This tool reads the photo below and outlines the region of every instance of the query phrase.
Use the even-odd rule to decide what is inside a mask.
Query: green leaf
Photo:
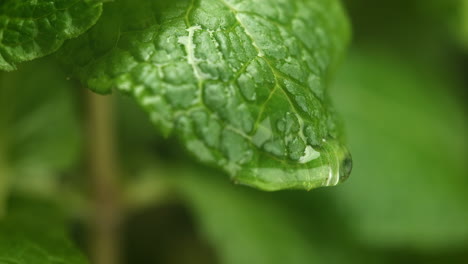
[[[446,45],[452,42],[460,42],[465,45],[468,43],[466,26],[464,26],[466,19],[464,14],[468,5],[466,0],[385,0],[379,1],[357,0],[347,1],[347,6],[353,23],[354,35],[354,42],[365,44],[371,42],[386,46],[393,50],[398,49],[402,52],[407,52],[409,56],[414,57],[416,49],[421,58],[429,56],[440,56],[442,64],[448,49],[454,48]],[[398,19],[394,19],[397,12],[398,14]]]
[[[52,53],[62,46],[63,42],[68,39],[76,37],[91,27],[96,22],[100,15],[103,4],[96,0],[3,0],[0,3],[0,70],[5,70],[10,71],[15,69],[18,63],[35,59]]]
[[[291,211],[271,194],[234,186],[223,180],[215,173],[195,167],[183,169],[173,169],[171,180],[175,183],[183,199],[189,207],[196,218],[200,231],[207,240],[215,247],[220,263],[227,264],[253,263],[262,264],[279,264],[288,263],[293,264],[320,263],[319,251],[312,242],[314,237],[302,232],[292,216]]]
[[[65,221],[58,210],[53,206],[36,202],[15,201],[11,203],[11,209],[6,218],[0,219],[0,263],[5,264],[86,264],[87,262],[83,256],[74,246],[67,237]]]
[[[248,263],[269,264],[358,263],[393,263],[391,256],[363,248],[361,244],[356,242],[347,228],[347,215],[342,215],[333,198],[333,193],[328,190],[315,190],[311,192],[284,191],[280,192],[263,192],[250,188],[229,184],[215,171],[185,163],[185,167],[181,169],[180,162],[165,162],[149,175],[144,177],[152,180],[147,182],[146,189],[150,184],[159,189],[161,181],[154,181],[154,174],[159,175],[164,183],[172,186],[174,192],[180,195],[180,200],[190,209],[201,239],[216,250],[219,263],[226,264],[239,264]],[[404,257],[408,261],[408,254]]]
[[[465,159],[468,155],[467,126],[462,100],[453,94],[457,85],[450,76],[445,77],[438,64],[434,70],[409,57],[402,58],[399,54],[393,55],[387,50],[383,52],[370,51],[368,47],[366,52],[360,51],[354,53],[344,67],[335,91],[335,98],[346,121],[351,149],[356,163],[353,181],[334,189],[337,202],[346,213],[350,226],[359,240],[371,246],[382,248],[409,248],[437,250],[455,250],[465,245],[468,238],[468,218],[466,186],[468,186],[468,165]]]
[[[34,192],[41,195],[50,195],[55,191],[59,190],[61,174],[71,167],[79,159],[80,151],[81,136],[73,83],[67,81],[65,76],[57,64],[42,60],[38,60],[27,64],[19,70],[11,73],[0,72],[0,171],[0,177],[5,183],[0,186],[1,190],[11,185],[15,190],[20,191]]]
[[[175,130],[190,151],[203,162],[222,168],[230,174],[236,182],[268,190],[276,190],[288,188],[305,189],[334,185],[346,178],[350,171],[350,158],[340,139],[340,134],[326,94],[328,76],[343,51],[348,39],[348,23],[339,2],[334,0],[289,1],[283,0],[254,1],[212,0],[190,1],[177,0],[169,3],[145,1],[120,1],[108,4],[101,20],[89,33],[70,43],[62,55],[74,68],[76,74],[86,86],[99,93],[109,93],[113,88],[131,95],[148,113],[151,119],[166,135]]]
[[[217,252],[217,262],[225,264],[240,264],[253,262],[261,264],[291,263],[296,264],[334,263],[458,263],[466,258],[466,248],[460,247],[447,248],[443,243],[424,251],[414,245],[384,248],[381,243],[362,243],[362,236],[356,228],[355,217],[361,211],[354,211],[356,205],[349,210],[342,210],[350,203],[337,198],[348,183],[331,190],[320,189],[309,192],[286,191],[280,192],[263,192],[246,187],[229,184],[218,172],[192,165],[189,160],[175,159],[161,160],[153,168],[148,163],[146,168],[131,171],[133,186],[130,191],[139,198],[153,192],[153,204],[146,203],[144,207],[177,203],[183,203],[190,211],[201,242]],[[150,239],[141,247],[156,250],[154,243]],[[383,222],[380,228],[385,229],[388,223]],[[422,233],[420,240],[426,239]],[[167,190],[173,195],[168,196]],[[132,185],[127,183],[126,188]],[[354,178],[349,183],[354,183]],[[174,194],[178,195],[175,200]],[[364,201],[359,202],[369,204]]]

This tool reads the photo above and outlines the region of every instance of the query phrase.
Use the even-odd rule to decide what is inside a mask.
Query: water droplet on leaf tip
[[[347,151],[346,150],[345,156],[340,165],[339,172],[339,181],[342,182],[346,181],[349,177],[352,171],[353,163],[351,154]]]

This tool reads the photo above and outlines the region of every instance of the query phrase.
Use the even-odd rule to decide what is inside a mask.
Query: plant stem
[[[112,109],[113,107],[111,96],[101,96],[87,91],[88,116],[87,138],[88,144],[88,165],[92,194],[92,210],[90,252],[91,251],[92,264],[119,264],[119,231],[121,218],[118,179],[117,159],[115,149],[115,134]]]

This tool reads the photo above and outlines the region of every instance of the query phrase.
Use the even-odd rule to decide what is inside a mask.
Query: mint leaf
[[[96,22],[100,15],[102,6],[101,1],[93,0],[4,0],[0,2],[0,70],[5,70],[10,71],[15,69],[17,64],[21,62],[27,61],[47,55],[55,51],[62,45],[65,40],[76,37],[88,29]]]
[[[165,3],[141,1],[119,1],[106,5],[102,20],[88,33],[68,45],[62,55],[74,68],[76,74],[86,86],[99,93],[109,93],[113,88],[131,95],[145,108],[152,120],[166,135],[175,130],[190,151],[202,161],[222,168],[232,176],[236,182],[268,190],[276,190],[288,188],[303,189],[334,185],[346,178],[350,171],[350,158],[340,139],[340,133],[327,99],[326,88],[330,72],[343,51],[348,39],[348,23],[339,2],[334,0],[289,1],[281,0],[255,1],[204,0],[200,1],[176,1]]]
[[[66,226],[63,217],[58,209],[48,204],[38,202],[22,201],[10,202],[11,209],[6,217],[0,219],[0,263],[11,264],[9,263],[20,264],[83,264],[88,263],[83,256],[73,245],[67,237],[66,232]]]
[[[73,83],[68,81],[58,65],[45,60],[39,60],[26,64],[20,70],[8,73],[0,72],[0,172],[0,189],[4,189],[4,197],[8,192],[7,188],[11,186],[15,191],[28,192],[33,192],[40,195],[50,195],[60,189],[60,179],[63,173],[73,166],[80,156],[80,150],[81,136]]]
[[[337,202],[346,213],[346,217],[349,226],[360,241],[372,247],[397,249],[406,248],[446,251],[462,248],[468,238],[468,212],[466,204],[466,186],[468,186],[467,141],[468,128],[463,107],[464,102],[451,92],[457,90],[452,76],[443,77],[443,71],[437,63],[433,69],[427,66],[427,58],[421,61],[391,53],[387,50],[372,52],[368,45],[366,51],[360,50],[354,52],[340,74],[334,95],[339,107],[340,112],[344,113],[353,157],[356,161],[353,181],[334,190]]]

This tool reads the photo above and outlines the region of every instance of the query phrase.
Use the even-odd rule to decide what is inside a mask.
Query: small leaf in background
[[[463,30],[466,19],[466,0],[384,0],[380,1],[362,0],[350,0],[344,1],[353,24],[353,43],[360,45],[371,42],[391,50],[397,50],[412,57],[419,56],[421,60],[429,57],[440,56],[442,61],[446,59],[450,52],[455,50],[453,44],[461,39],[462,44],[467,32]]]
[[[106,5],[102,20],[88,33],[68,45],[63,54],[84,84],[96,92],[107,93],[113,88],[132,95],[148,113],[151,119],[165,135],[174,130],[183,140],[187,148],[204,163],[214,164],[228,172],[237,182],[266,190],[293,189],[309,189],[337,184],[349,175],[351,167],[349,154],[342,144],[339,129],[329,105],[326,89],[329,74],[348,42],[348,23],[339,2],[334,0],[291,1],[279,0],[257,1],[226,1],[203,0],[198,2],[180,1],[165,3],[146,1],[118,1]]]
[[[78,120],[75,97],[77,91],[72,82],[68,81],[62,71],[56,64],[43,60],[26,64],[18,71],[7,73],[0,73],[0,163],[4,164],[0,168],[5,173],[0,173],[0,178],[7,180],[15,189],[23,191],[31,191],[45,195],[49,195],[58,189],[61,173],[74,166],[79,158],[81,147],[81,130]],[[4,184],[1,188],[7,188],[8,184]]]
[[[101,1],[91,0],[82,0],[78,1],[72,0],[2,0],[0,3],[0,70],[5,70],[10,71],[15,69],[18,63],[38,58],[49,54],[57,50],[62,45],[65,40],[76,37],[88,29],[96,22],[100,15],[102,6]]]
[[[363,240],[356,222],[354,212],[356,204],[345,210],[350,203],[336,198],[350,198],[341,193],[353,180],[342,186],[331,190],[321,189],[308,192],[287,191],[270,193],[231,184],[223,179],[223,175],[216,171],[197,166],[182,157],[178,160],[160,162],[155,168],[143,171],[143,175],[138,176],[138,181],[145,182],[142,192],[158,189],[165,186],[171,190],[172,196],[163,198],[157,196],[155,201],[157,208],[172,205],[177,202],[189,209],[190,216],[183,219],[193,219],[199,243],[191,246],[209,245],[216,254],[217,263],[228,264],[242,264],[248,262],[275,264],[280,263],[308,264],[315,263],[429,263],[433,264],[462,263],[467,256],[462,243],[457,242],[458,246],[448,249],[444,243],[434,244],[430,247],[426,247],[424,234],[411,246],[382,245],[382,241],[373,244]],[[163,247],[173,253],[161,252],[162,248],[153,238],[161,237],[161,233],[153,233],[161,227],[154,227],[155,222],[160,223],[164,220],[152,221],[145,218],[146,227],[138,227],[143,236],[133,238],[139,249],[139,260],[145,260],[145,251],[148,256],[164,254],[171,255],[179,253],[179,246]],[[172,233],[180,232],[175,222]],[[381,228],[388,226],[388,222],[382,220]],[[431,216],[420,210],[420,217]],[[145,234],[144,230],[154,230],[149,234]],[[382,199],[371,197],[383,203]],[[387,184],[381,188],[392,187]],[[368,210],[376,210],[370,206]],[[180,243],[187,242],[184,238]],[[188,228],[184,225],[179,228]]]
[[[466,189],[468,185],[467,140],[468,129],[462,101],[454,95],[452,87],[457,85],[454,78],[445,77],[439,68],[435,69],[421,64],[409,57],[402,58],[387,51],[383,53],[367,49],[367,51],[359,50],[352,54],[343,68],[334,91],[334,97],[346,123],[350,146],[355,161],[354,178],[347,184],[331,191],[337,196],[337,202],[346,212],[346,220],[358,239],[370,246],[381,248],[406,248],[444,250],[450,250],[462,248],[468,240],[468,210]]]
[[[86,264],[87,262],[83,255],[78,251],[67,237],[65,221],[59,210],[50,204],[42,203],[38,201],[14,200],[9,203],[9,210],[7,216],[0,219],[0,263],[5,264]]]
[[[222,179],[222,175],[218,175],[209,170],[205,170],[195,167],[190,169],[175,169],[169,180],[175,183],[183,199],[187,204],[195,216],[201,232],[206,239],[214,246],[221,263],[226,264],[254,263],[261,264],[277,264],[288,263],[292,264],[311,263],[320,263],[320,255],[319,250],[314,244],[309,234],[304,233],[294,220],[292,210],[279,200],[275,200],[275,195],[232,185]]]

